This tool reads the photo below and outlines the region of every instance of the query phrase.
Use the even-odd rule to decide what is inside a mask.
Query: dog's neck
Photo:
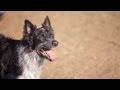
[[[22,75],[17,78],[19,79],[39,79],[40,77],[42,65],[44,61],[42,57],[41,57],[34,51],[30,52],[26,52],[25,49],[26,48],[22,46],[17,48],[19,49],[17,50],[19,55],[18,54],[19,58],[19,63],[22,68],[23,73],[22,74]]]

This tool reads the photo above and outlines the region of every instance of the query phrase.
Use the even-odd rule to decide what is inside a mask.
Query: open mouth
[[[53,61],[57,59],[57,55],[51,50],[45,50],[41,49],[38,51],[39,53],[40,54],[46,58],[51,61]]]

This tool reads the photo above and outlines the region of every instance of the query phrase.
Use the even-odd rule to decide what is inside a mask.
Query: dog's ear
[[[42,25],[44,27],[49,27],[47,28],[51,27],[51,23],[49,17],[47,15]]]
[[[32,33],[37,27],[30,22],[29,20],[25,19],[24,24],[23,38],[23,40],[27,41],[31,47],[33,44],[33,36],[29,34],[33,34]]]
[[[29,34],[33,32],[31,31],[33,31],[35,26],[29,21],[30,20],[25,19],[24,24],[24,34]]]

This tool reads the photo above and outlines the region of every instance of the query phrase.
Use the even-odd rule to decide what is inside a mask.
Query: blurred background
[[[97,79],[104,79],[111,78],[115,79],[116,78],[120,78],[120,12],[103,12],[93,11],[95,12],[89,11],[91,12],[85,11],[34,11],[30,12],[24,11],[7,11],[0,20],[0,33],[13,38],[16,39],[21,39],[22,37],[23,28],[24,20],[28,19],[35,24],[40,27],[46,15],[50,16],[51,23],[53,27],[55,34],[56,39],[59,41],[59,46],[56,48],[54,50],[58,56],[59,57],[57,61],[51,62],[47,61],[44,66],[43,69],[42,78],[47,79]]]

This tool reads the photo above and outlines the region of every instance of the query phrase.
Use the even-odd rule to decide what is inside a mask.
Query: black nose
[[[52,45],[56,47],[57,45],[58,47],[58,41],[54,40],[52,41]]]

